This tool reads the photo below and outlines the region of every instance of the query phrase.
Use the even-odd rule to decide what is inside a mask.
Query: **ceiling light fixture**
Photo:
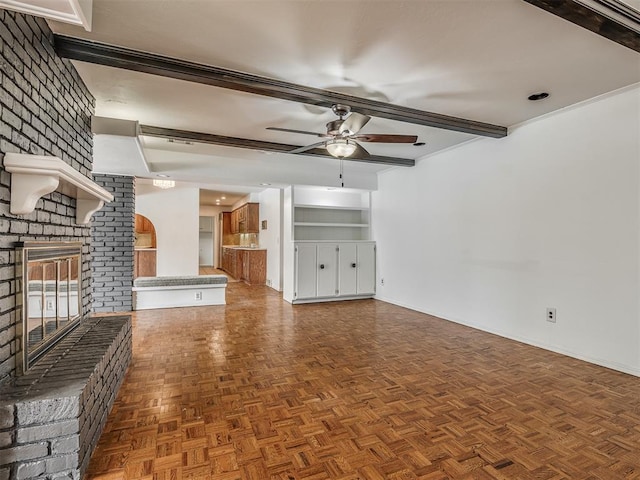
[[[164,180],[154,179],[153,182],[153,186],[163,189],[167,189],[175,187],[175,181],[171,180]]]
[[[338,138],[331,141],[327,143],[326,148],[329,154],[337,158],[342,158],[351,156],[355,152],[357,147],[355,143],[348,140],[350,139],[342,139]]]

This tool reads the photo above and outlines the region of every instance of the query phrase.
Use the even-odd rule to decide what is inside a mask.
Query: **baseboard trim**
[[[413,305],[399,302],[387,297],[377,295],[375,298],[378,300],[422,313],[471,328],[539,348],[593,364],[638,377],[640,377],[640,368],[618,363],[603,359],[588,356],[552,345],[515,335],[509,335],[497,330],[470,323],[460,319],[450,318],[437,312],[425,311]]]

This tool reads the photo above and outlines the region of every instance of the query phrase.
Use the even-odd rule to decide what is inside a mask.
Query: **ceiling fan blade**
[[[368,123],[371,117],[357,113],[358,112],[353,112],[346,118],[339,129],[339,133],[350,132],[351,135],[356,133]]]
[[[365,159],[370,157],[369,153],[365,148],[360,145],[356,143],[357,148],[356,149],[354,153],[348,157],[346,158],[356,158]]]
[[[275,127],[266,127],[267,130],[272,130],[286,132],[304,134],[313,135],[319,137],[327,137],[328,135],[320,133],[306,131],[291,129]]]
[[[383,134],[360,134],[349,137],[355,140],[366,142],[396,143],[414,143],[417,141],[418,137],[414,135],[405,135]]]
[[[324,147],[326,143],[324,140],[323,142],[319,142],[314,144],[309,145],[300,147],[290,151],[289,151],[285,153],[294,154],[301,153],[321,146]]]

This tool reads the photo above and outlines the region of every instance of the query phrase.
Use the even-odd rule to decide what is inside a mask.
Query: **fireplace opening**
[[[21,307],[21,326],[18,330],[21,334],[21,353],[18,357],[19,371],[25,373],[36,363],[38,359],[78,324],[81,319],[81,297],[82,273],[81,242],[24,242],[16,245],[17,263],[18,294],[17,302]]]

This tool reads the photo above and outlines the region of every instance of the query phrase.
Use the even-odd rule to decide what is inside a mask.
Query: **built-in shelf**
[[[295,204],[295,208],[313,209],[324,210],[334,210],[357,211],[367,211],[370,209],[367,207],[362,207],[340,206],[317,205],[299,204]]]
[[[295,204],[293,213],[294,240],[299,241],[316,240],[320,241],[327,240],[342,240],[361,241],[369,239],[369,208],[359,206],[335,206],[327,205]]]
[[[43,196],[52,192],[57,191],[76,199],[76,223],[82,225],[87,224],[90,220],[92,214],[103,206],[105,202],[113,201],[113,195],[88,178],[77,171],[60,159],[56,157],[25,154],[7,153],[4,158],[4,169],[11,174],[11,188],[10,213],[17,215],[29,214],[34,210],[38,200]]]
[[[364,228],[368,228],[369,226],[368,224],[356,223],[339,223],[315,222],[317,223],[311,222],[295,222],[294,224],[295,226],[310,227],[345,227]]]

